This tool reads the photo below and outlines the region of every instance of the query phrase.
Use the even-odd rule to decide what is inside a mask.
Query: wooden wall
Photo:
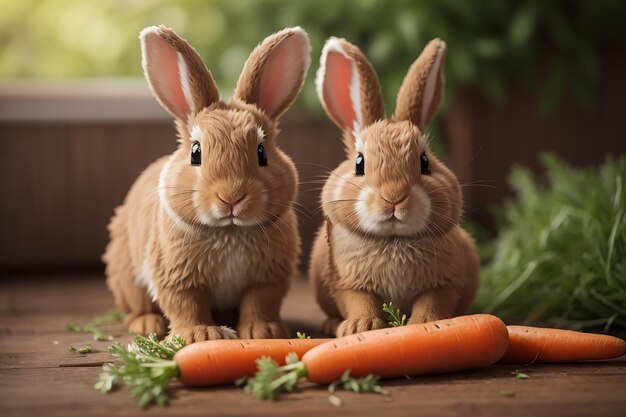
[[[55,115],[47,120],[32,120],[15,114],[16,110],[0,99],[0,240],[0,271],[102,267],[99,259],[108,239],[106,226],[115,206],[121,203],[132,182],[147,165],[158,157],[172,152],[176,145],[175,133],[171,119],[157,108],[152,115],[141,110],[144,120],[128,118],[133,109],[112,110],[93,118],[87,116],[93,109],[80,109],[84,98],[66,97],[67,111],[51,110]],[[336,166],[343,156],[339,132],[329,121],[304,119],[287,115],[281,124],[280,145],[295,161],[301,176],[299,202],[304,208],[304,214],[300,216],[300,227],[303,238],[303,255],[301,266],[306,267],[311,240],[321,221],[321,214],[317,212],[319,195],[318,185],[310,182]],[[151,106],[146,95],[146,103],[140,102],[136,106]],[[73,121],[69,116],[72,110],[79,113]]]

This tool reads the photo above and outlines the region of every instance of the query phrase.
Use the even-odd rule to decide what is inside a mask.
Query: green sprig
[[[300,361],[295,353],[289,353],[286,358],[286,365],[280,366],[272,359],[268,357],[262,357],[256,361],[258,372],[252,377],[245,379],[244,391],[254,396],[259,399],[268,400],[276,400],[280,392],[291,392],[295,390],[299,381],[307,375],[306,365]],[[378,384],[379,377],[371,375],[361,378],[355,378],[350,376],[350,370],[347,370],[338,381],[333,382],[328,389],[330,395],[333,396],[337,389],[342,389],[359,393],[372,392],[386,395],[386,391]],[[328,399],[336,406],[340,401]]]
[[[383,311],[388,314],[388,322],[389,326],[394,327],[400,327],[406,325],[407,318],[406,314],[401,314],[400,308],[394,307],[392,302],[387,303],[383,303]]]
[[[90,324],[86,325],[80,325],[73,323],[66,323],[66,329],[78,333],[91,333],[94,341],[104,341],[109,338],[106,334],[95,326]]]
[[[96,316],[86,325],[79,325],[75,323],[66,323],[66,329],[78,333],[92,333],[94,341],[103,341],[111,339],[111,336],[106,335],[103,331],[98,328],[98,326],[114,324],[120,322],[123,318],[124,314],[120,311],[116,309],[113,309],[105,314]]]
[[[111,309],[110,311],[102,315],[98,315],[93,318],[90,324],[94,326],[109,325],[118,323],[122,321],[125,314],[119,310],[115,309]]]
[[[169,397],[167,391],[167,387],[171,379],[178,377],[179,373],[178,365],[173,359],[175,353],[184,347],[185,343],[182,339],[175,337],[169,342],[159,342],[157,336],[152,334],[147,337],[135,336],[133,344],[126,348],[117,343],[109,347],[109,352],[121,363],[117,366],[110,363],[104,365],[98,381],[93,387],[103,393],[107,393],[124,383],[129,386],[133,397],[138,399],[139,406],[143,408],[154,402],[160,405],[167,404]]]
[[[306,335],[306,333],[297,331],[296,334],[297,338],[300,339],[310,339],[311,337]]]
[[[337,389],[343,389],[347,391],[352,391],[358,393],[362,393],[369,392],[381,394],[387,394],[387,392],[379,383],[380,377],[371,374],[361,378],[355,378],[350,375],[351,371],[347,369],[342,375],[340,379],[330,384],[328,390],[330,394],[334,394]]]
[[[244,391],[259,399],[268,400],[275,400],[280,392],[291,392],[296,389],[298,381],[302,378],[306,376],[306,367],[303,362],[299,361],[296,353],[289,353],[286,358],[286,365],[280,366],[272,359],[268,357],[259,358],[256,362],[257,366],[257,372],[254,376],[247,379],[244,386]]]

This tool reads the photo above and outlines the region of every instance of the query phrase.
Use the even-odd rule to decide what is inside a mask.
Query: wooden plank
[[[170,119],[128,123],[120,122],[24,123],[10,122],[0,123],[0,189],[4,190],[0,205],[0,271],[85,267],[96,268],[102,266],[100,258],[108,241],[107,225],[115,207],[121,204],[132,183],[149,164],[161,156],[171,153],[176,148],[176,135]],[[311,243],[323,216],[318,212],[320,189],[327,171],[333,169],[343,157],[340,132],[327,121],[318,122],[296,116],[285,120],[279,139],[280,146],[294,161],[299,172],[301,185],[298,195],[298,219],[303,245],[301,268],[306,270]]]
[[[504,415],[508,417],[523,416],[626,416],[626,397],[622,394],[626,381],[626,357],[613,361],[560,365],[533,365],[527,372],[531,379],[520,380],[511,375],[516,366],[502,365],[448,375],[393,380],[383,382],[390,395],[338,393],[344,404],[340,407],[330,405],[326,389],[304,383],[300,392],[283,396],[279,402],[262,402],[244,394],[236,387],[201,388],[190,389],[174,383],[171,390],[173,396],[170,406],[165,408],[152,407],[149,415],[166,416],[182,414],[192,416],[220,415],[231,416],[269,415],[274,416],[312,415],[347,416],[380,415],[415,416]],[[94,314],[106,312],[111,306],[111,299],[104,285],[102,276],[49,277],[45,279],[26,278],[0,282],[0,377],[4,382],[0,387],[0,416],[40,415],[53,416],[136,416],[143,415],[125,388],[105,396],[92,389],[100,370],[100,364],[111,358],[104,352],[109,342],[93,342],[98,353],[83,355],[73,354],[67,351],[68,344],[80,344],[89,341],[90,336],[68,332],[64,327],[67,321],[86,323]],[[285,303],[283,314],[294,329],[318,328],[323,318],[314,301],[306,282],[298,280]],[[121,325],[106,328],[123,344],[130,339]],[[516,395],[511,398],[500,395],[504,391],[512,391]]]

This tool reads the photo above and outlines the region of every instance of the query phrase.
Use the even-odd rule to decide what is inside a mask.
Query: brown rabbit
[[[344,39],[330,38],[325,44],[316,81],[319,97],[328,115],[343,131],[347,160],[332,172],[322,191],[322,205],[326,219],[316,238],[312,253],[309,273],[316,290],[317,300],[328,317],[324,325],[325,332],[341,336],[386,326],[382,316],[382,302],[390,302],[411,315],[408,323],[421,323],[462,314],[473,300],[479,280],[479,262],[472,239],[459,225],[462,208],[462,193],[456,177],[429,149],[424,132],[440,104],[443,90],[442,70],[446,51],[446,44],[438,39],[431,41],[410,69],[398,93],[395,114],[386,119],[380,86],[374,70],[362,52]]]
[[[179,144],[174,153],[153,163],[137,179],[109,225],[111,240],[103,257],[106,263],[107,283],[118,305],[126,314],[126,322],[131,332],[165,334],[167,316],[171,335],[179,335],[189,343],[202,340],[236,337],[232,329],[215,325],[213,312],[239,310],[238,334],[243,338],[286,337],[287,332],[279,316],[280,307],[295,273],[300,246],[296,217],[292,207],[297,191],[297,174],[293,162],[277,147],[277,120],[296,98],[302,86],[310,61],[310,45],[306,34],[301,28],[288,28],[268,37],[254,50],[245,64],[230,103],[222,102],[213,79],[197,52],[171,29],[160,26],[146,28],[140,35],[144,71],[153,93],[162,106],[176,118]]]

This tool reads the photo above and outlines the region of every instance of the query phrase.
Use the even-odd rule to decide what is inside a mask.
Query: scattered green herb
[[[279,392],[292,392],[296,387],[298,380],[306,375],[306,369],[303,363],[299,361],[296,353],[290,353],[286,358],[286,365],[280,366],[272,359],[268,357],[259,358],[256,362],[258,371],[254,376],[247,379],[244,387],[244,391],[259,399],[270,400],[275,400]]]
[[[185,343],[182,339],[175,337],[169,342],[165,341],[159,342],[157,336],[152,334],[147,337],[135,336],[134,343],[125,348],[118,343],[113,344],[108,351],[121,363],[117,366],[110,363],[104,365],[98,381],[94,387],[103,393],[107,393],[123,383],[129,386],[133,397],[138,399],[139,406],[144,408],[154,401],[160,405],[166,404],[168,400],[167,387],[171,379],[177,377],[179,373],[178,366],[173,359],[175,353],[184,347]]]
[[[306,333],[302,332],[296,332],[296,334],[297,338],[302,339],[310,339],[311,337],[306,335]]]
[[[106,334],[95,326],[91,325],[78,325],[74,323],[66,323],[66,329],[78,333],[92,333],[94,341],[104,341],[110,338]]]
[[[92,345],[89,343],[77,348],[72,345],[69,345],[68,350],[72,353],[76,353],[85,354],[93,352]]]
[[[360,378],[355,378],[350,376],[350,370],[346,370],[339,380],[329,385],[328,390],[331,394],[335,393],[338,388],[358,393],[367,392],[371,392],[381,394],[388,394],[378,383],[379,377],[370,374],[368,376]]]
[[[107,335],[97,327],[99,326],[112,324],[120,322],[123,318],[123,313],[116,309],[112,309],[106,314],[95,316],[87,325],[80,325],[73,323],[67,323],[66,328],[71,331],[79,333],[92,333],[94,341],[101,341],[110,340],[113,338]]]
[[[121,311],[116,309],[113,309],[108,312],[102,315],[98,315],[94,317],[90,323],[90,325],[97,326],[115,324],[121,322],[123,319],[124,315]]]
[[[297,388],[297,384],[300,379],[306,376],[306,366],[300,361],[295,353],[289,353],[286,358],[286,365],[280,367],[273,359],[266,357],[261,358],[256,361],[258,372],[252,377],[248,378],[245,382],[244,391],[260,399],[271,400],[277,400],[277,395],[281,392],[292,392]],[[361,378],[354,378],[350,376],[350,372],[348,369],[339,380],[331,384],[328,389],[330,395],[333,396],[338,388],[359,393],[366,392],[372,392],[382,394],[387,393],[378,383],[378,377],[371,375]],[[329,397],[329,401],[336,406],[337,400]]]
[[[394,306],[392,302],[387,303],[383,303],[383,311],[388,314],[388,324],[392,327],[398,327],[406,325],[407,316],[405,314],[401,314],[400,310]]]
[[[518,379],[529,379],[530,377],[528,374],[520,372],[512,372],[511,374],[515,376]]]
[[[500,395],[504,397],[511,398],[515,397],[516,394],[515,391],[509,390],[505,390],[500,392]]]

